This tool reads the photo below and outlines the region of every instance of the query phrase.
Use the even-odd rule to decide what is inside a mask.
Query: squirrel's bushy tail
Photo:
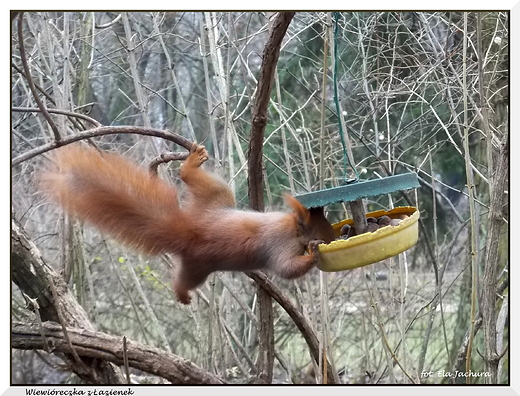
[[[179,206],[176,189],[153,175],[119,156],[76,145],[71,145],[57,150],[54,157],[56,164],[55,168],[46,171],[40,176],[41,188],[53,198],[68,212],[108,233],[122,242],[151,254],[182,249],[183,243],[175,244],[184,240],[183,235],[188,225],[186,219]]]

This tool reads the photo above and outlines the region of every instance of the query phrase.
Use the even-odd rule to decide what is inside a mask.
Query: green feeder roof
[[[375,196],[420,187],[416,172],[411,172],[403,174],[390,176],[385,178],[354,182],[349,184],[322,190],[301,194],[295,196],[301,204],[308,208],[316,207],[320,207],[339,202],[350,202],[371,196]]]

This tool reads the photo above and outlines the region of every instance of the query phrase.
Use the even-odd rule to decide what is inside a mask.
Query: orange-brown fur
[[[245,271],[263,269],[268,269],[280,276],[289,279],[301,276],[308,272],[316,262],[316,240],[331,242],[334,238],[334,233],[321,208],[309,210],[302,206],[294,197],[286,195],[286,202],[293,209],[293,213],[243,211],[235,209],[234,195],[225,182],[214,175],[206,172],[200,166],[208,159],[207,150],[194,144],[192,151],[181,168],[180,177],[187,187],[190,194],[187,202],[180,206],[175,188],[121,157],[111,153],[99,153],[95,149],[70,146],[58,150],[56,155],[57,167],[44,173],[41,179],[42,188],[63,206],[66,211],[92,224],[123,242],[151,254],[170,252],[180,256],[181,262],[174,280],[173,287],[179,301],[187,305],[191,300],[189,291],[201,285],[211,272],[222,270]],[[310,254],[304,254],[307,245],[311,246]]]

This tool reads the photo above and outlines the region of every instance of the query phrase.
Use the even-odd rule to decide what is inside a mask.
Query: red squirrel
[[[326,220],[322,208],[307,209],[294,197],[286,194],[285,202],[293,209],[293,213],[271,212],[264,213],[236,209],[234,194],[225,182],[217,176],[200,168],[209,156],[204,146],[194,144],[187,159],[180,169],[180,178],[188,188],[189,199],[180,206],[176,188],[120,156],[91,148],[72,145],[57,150],[55,157],[57,166],[44,172],[41,178],[41,188],[69,213],[93,225],[122,242],[149,254],[168,252],[178,255],[181,259],[173,283],[173,289],[178,300],[185,305],[192,301],[189,292],[202,284],[210,273],[223,270],[244,271],[267,269],[283,278],[292,279],[306,274],[317,262],[317,244],[325,242],[329,244],[335,237],[331,224]]]

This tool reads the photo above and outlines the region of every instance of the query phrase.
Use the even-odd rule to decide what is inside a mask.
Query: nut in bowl
[[[346,270],[356,268],[374,263],[396,255],[410,248],[416,244],[418,239],[418,220],[420,216],[419,211],[414,207],[399,207],[388,211],[380,210],[375,212],[367,213],[368,229],[360,233],[353,229],[353,220],[348,219],[332,225],[338,238],[328,244],[319,244],[320,257],[316,266],[323,271],[330,272]]]

